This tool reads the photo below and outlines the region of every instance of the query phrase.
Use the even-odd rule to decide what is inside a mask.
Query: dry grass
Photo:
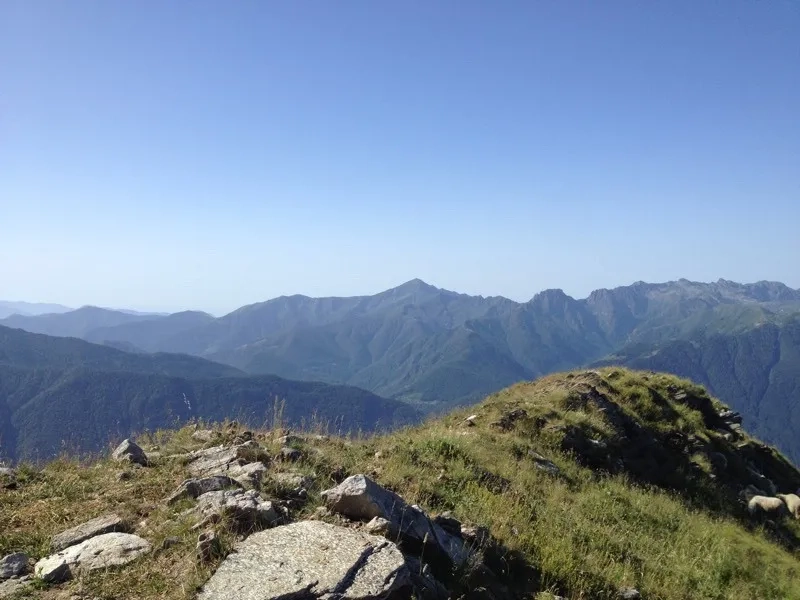
[[[580,466],[559,448],[560,436],[552,425],[573,424],[605,436],[614,433],[599,412],[576,406],[574,392],[589,381],[581,374],[562,374],[504,390],[479,405],[425,424],[372,439],[316,438],[310,435],[300,446],[306,457],[295,466],[272,465],[276,469],[289,469],[315,475],[317,481],[307,503],[294,511],[293,518],[308,517],[320,503],[319,491],[333,485],[333,473],[365,473],[433,513],[448,510],[464,522],[486,525],[509,552],[503,576],[507,582],[576,599],[612,598],[620,585],[633,585],[649,600],[782,598],[800,600],[800,559],[774,542],[764,530],[748,527],[733,516],[705,510],[685,495],[635,484],[622,475],[602,475]],[[130,469],[130,481],[116,481],[121,466],[105,459],[88,466],[62,458],[39,470],[22,467],[19,490],[0,492],[0,553],[22,550],[37,558],[48,553],[50,536],[81,521],[112,511],[125,517],[157,548],[166,537],[178,537],[179,543],[165,551],[157,551],[123,569],[95,573],[56,587],[36,586],[29,598],[66,598],[75,593],[107,599],[190,599],[215,566],[197,567],[194,556],[195,533],[190,530],[193,520],[179,517],[192,501],[166,508],[162,501],[188,476],[181,460],[163,460],[149,469]],[[650,388],[692,384],[671,378],[604,368],[601,377],[613,387],[626,410],[659,428],[669,426],[659,420],[659,406],[650,406]],[[158,432],[141,442],[145,448],[156,443],[164,455],[187,452],[201,446],[191,438],[192,427],[173,432]],[[513,408],[524,408],[532,418],[546,418],[549,426],[539,430],[521,427],[503,433],[489,424]],[[678,408],[674,426],[700,436],[708,435],[694,411]],[[556,477],[536,468],[527,452],[532,449],[553,461],[562,470]],[[259,442],[277,453],[279,429],[257,433]],[[534,578],[514,560],[518,553],[536,568]],[[478,414],[475,427],[464,427],[462,420],[472,413]],[[219,425],[229,442],[237,428]],[[228,548],[236,539],[228,534],[224,541]]]

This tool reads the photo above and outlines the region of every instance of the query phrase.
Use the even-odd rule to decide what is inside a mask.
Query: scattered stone
[[[54,536],[51,541],[51,552],[58,552],[70,546],[72,546],[99,535],[114,532],[125,532],[129,530],[127,526],[117,514],[108,514],[96,518],[62,532]]]
[[[26,554],[19,552],[4,556],[0,561],[0,579],[8,579],[14,577],[19,577],[26,574],[29,570],[28,563],[29,559]]]
[[[725,439],[727,441],[731,441],[735,438],[734,437],[733,433],[727,430],[719,428],[718,428],[713,431]]]
[[[533,461],[535,467],[552,475],[556,475],[560,474],[560,468],[551,461],[533,450],[529,450],[528,454]]]
[[[115,532],[100,535],[91,538],[37,561],[35,568],[35,575],[48,583],[56,583],[68,580],[78,574],[93,570],[126,564],[147,553],[151,550],[151,545],[145,540],[133,534]]]
[[[196,554],[198,561],[202,564],[206,564],[211,562],[222,555],[223,550],[221,542],[215,532],[211,531],[207,531],[199,534],[196,546]]]
[[[0,598],[6,598],[15,596],[33,584],[34,580],[28,575],[19,578],[15,578],[0,580]]]
[[[130,472],[126,471],[121,471],[116,474],[116,479],[118,482],[122,482],[127,481],[131,479],[132,475]]]
[[[618,590],[617,597],[621,600],[640,600],[641,596],[640,592],[636,589],[632,587],[623,587]]]
[[[233,488],[238,489],[242,488],[241,484],[230,477],[223,475],[215,475],[210,477],[187,479],[181,485],[167,500],[167,504],[173,504],[178,501],[187,498],[195,499],[208,492],[217,491]]]
[[[391,541],[359,531],[336,526],[318,521],[303,521],[253,534],[238,544],[200,591],[197,600],[221,600],[299,598],[331,598],[368,600],[399,596],[399,592],[411,584],[410,574],[403,555]]]
[[[468,427],[472,427],[476,425],[475,419],[476,420],[477,419],[477,415],[473,414],[464,419],[462,422],[463,425]]]
[[[375,451],[374,457],[375,459],[379,459],[383,457],[383,452],[381,451],[377,451],[376,453]]]
[[[683,401],[687,399],[688,395],[686,391],[682,390],[678,391],[673,394],[673,399],[677,401]]]
[[[15,469],[8,467],[4,467],[0,466],[0,489],[16,489],[17,485],[17,474]]]
[[[200,477],[218,474],[229,474],[228,472],[239,468],[248,463],[269,460],[266,454],[256,441],[251,440],[242,444],[230,447],[218,446],[190,453],[187,468],[190,474],[195,477]]]
[[[126,439],[116,448],[112,454],[112,459],[119,461],[126,461],[143,466],[148,466],[148,459],[143,449],[130,439]]]
[[[197,509],[204,516],[218,515],[231,520],[236,530],[243,532],[247,532],[272,525],[278,522],[280,517],[272,502],[262,500],[255,490],[244,491],[240,490],[211,491],[199,496]]]
[[[208,443],[214,441],[220,435],[215,431],[208,429],[203,430],[198,430],[193,433],[191,437],[195,441],[203,443]]]
[[[361,473],[350,477],[336,487],[322,492],[331,510],[353,519],[366,520],[378,517],[388,520],[397,531],[400,538],[407,547],[424,549],[425,556],[433,559],[444,558],[454,567],[462,566],[469,557],[469,552],[465,549],[461,538],[451,535],[438,525],[430,521],[422,511],[415,507],[410,506],[398,495],[382,487]]]
[[[287,462],[296,462],[300,460],[303,456],[301,451],[297,449],[286,446],[288,447],[282,447],[279,453],[276,457],[276,460]]]

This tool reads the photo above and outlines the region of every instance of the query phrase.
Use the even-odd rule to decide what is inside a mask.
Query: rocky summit
[[[658,373],[611,367],[558,374],[508,388],[469,408],[388,434],[357,438],[329,436],[325,431],[293,431],[276,422],[269,430],[251,430],[236,422],[197,423],[172,431],[157,431],[122,441],[107,457],[89,462],[64,457],[40,466],[25,463],[3,468],[0,492],[0,598],[139,600],[161,599],[260,600],[293,598],[424,599],[468,598],[657,599],[800,599],[797,575],[800,570],[800,473],[779,452],[748,435],[738,414],[689,381]]]

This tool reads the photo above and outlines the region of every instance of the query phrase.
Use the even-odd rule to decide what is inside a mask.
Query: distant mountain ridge
[[[71,338],[58,338],[0,326],[0,458],[48,459],[63,450],[81,453],[100,451],[110,442],[140,431],[167,427],[193,419],[219,420],[236,418],[253,426],[273,421],[276,400],[284,401],[282,418],[289,425],[315,421],[337,431],[389,429],[419,420],[420,415],[406,404],[382,398],[365,390],[316,382],[290,381],[273,375],[249,376],[235,368],[188,355],[172,354],[133,354]]]
[[[786,318],[800,311],[800,291],[774,281],[742,284],[722,279],[712,283],[699,283],[684,279],[663,283],[637,282],[629,286],[595,290],[585,299],[575,299],[557,289],[545,290],[522,304],[502,297],[471,296],[437,288],[417,279],[373,296],[314,298],[299,295],[285,296],[240,308],[220,318],[193,312],[145,318],[117,313],[104,315],[102,323],[76,311],[62,315],[0,321],[0,325],[29,328],[53,335],[72,335],[126,349],[190,354],[223,363],[252,374],[272,374],[291,379],[352,385],[432,411],[471,401],[518,381],[597,362],[624,352],[619,361],[633,361],[671,343],[689,339],[701,344],[717,335],[740,335],[768,322],[778,328],[786,327]],[[777,422],[762,437],[781,446],[786,453],[800,460],[800,442],[787,441],[778,430],[795,400],[776,402],[769,419]],[[735,407],[761,402],[754,387],[745,386],[747,394],[729,399],[711,379],[675,366],[676,372],[702,381]],[[800,367],[787,369],[785,378],[800,382]],[[746,419],[761,418],[758,410],[743,411]],[[751,421],[748,426],[761,434],[762,430]]]

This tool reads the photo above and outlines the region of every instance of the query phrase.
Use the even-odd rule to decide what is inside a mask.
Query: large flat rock
[[[51,548],[52,552],[57,552],[66,548],[84,541],[95,536],[112,532],[124,532],[126,527],[121,518],[115,514],[110,514],[101,516],[69,529],[54,536],[51,542]]]
[[[238,544],[199,593],[198,600],[262,600],[298,598],[384,599],[410,585],[410,574],[402,554],[395,544],[383,538],[318,521],[302,521],[254,534]]]
[[[108,567],[124,565],[151,551],[151,546],[146,540],[131,534],[114,532],[93,537],[78,544],[39,560],[35,567],[35,575],[45,581],[54,583],[68,580],[80,573]]]

